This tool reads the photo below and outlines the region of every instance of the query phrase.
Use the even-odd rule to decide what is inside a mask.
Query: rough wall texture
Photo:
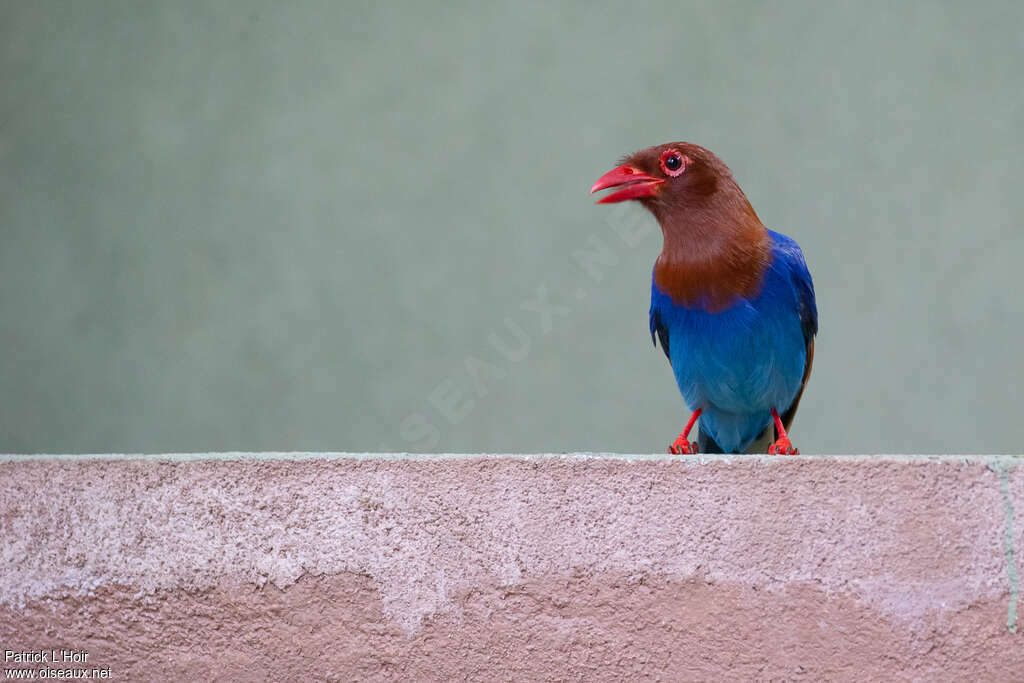
[[[1012,458],[793,457],[643,458],[580,456],[388,458],[335,456],[270,458],[10,459],[0,464],[0,649],[18,651],[82,650],[119,680],[393,680],[852,679],[1007,680],[1024,675],[1024,638],[1017,620],[1024,528],[1024,469]]]

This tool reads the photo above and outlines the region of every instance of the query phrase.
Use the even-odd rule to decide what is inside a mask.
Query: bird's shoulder
[[[802,251],[797,242],[784,234],[769,230],[773,245],[773,267],[782,274],[791,288],[796,301],[805,343],[809,344],[818,330],[818,315],[813,282]]]

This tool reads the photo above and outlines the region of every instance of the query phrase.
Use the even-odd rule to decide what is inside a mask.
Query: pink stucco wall
[[[18,652],[71,649],[88,653],[87,665],[108,668],[115,680],[624,680],[777,679],[1024,680],[1024,634],[1016,620],[1024,538],[1024,469],[1013,457],[678,457],[516,456],[399,458],[311,456],[130,459],[10,459],[0,464],[0,649]]]

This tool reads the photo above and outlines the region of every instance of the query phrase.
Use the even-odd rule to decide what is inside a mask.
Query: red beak
[[[609,188],[622,186],[622,189],[612,193],[598,200],[598,204],[618,202],[652,196],[657,193],[659,187],[665,180],[651,176],[633,166],[623,165],[612,170],[600,177],[590,190],[591,194]]]

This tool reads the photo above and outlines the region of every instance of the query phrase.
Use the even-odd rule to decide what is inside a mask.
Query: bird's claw
[[[668,453],[680,455],[687,454],[698,454],[698,444],[695,442],[690,442],[682,437],[678,437],[668,448]]]
[[[781,437],[768,448],[768,454],[777,455],[799,455],[799,450],[793,446],[788,437]]]

